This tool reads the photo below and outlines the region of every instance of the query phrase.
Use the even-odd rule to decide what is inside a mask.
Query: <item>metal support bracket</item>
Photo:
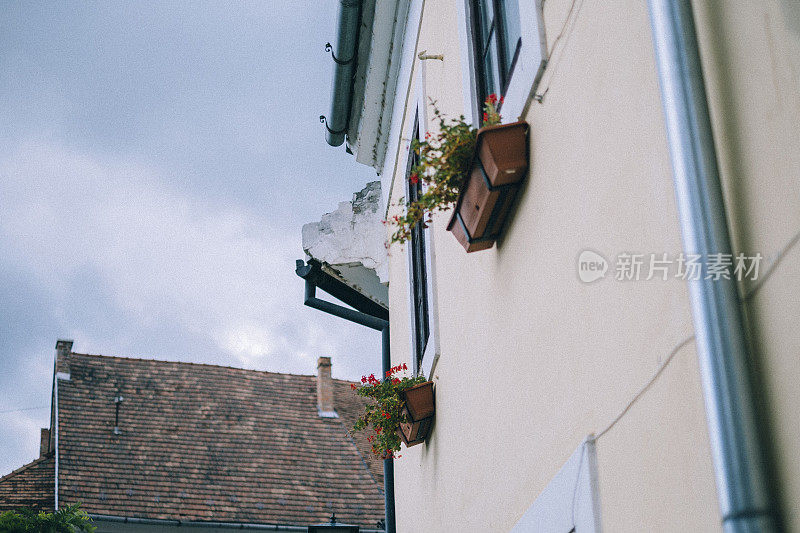
[[[322,122],[325,126],[327,131],[332,134],[335,135],[346,133],[347,129],[348,128],[344,128],[340,130],[332,130],[328,125],[326,117],[324,115],[320,115],[319,120],[321,124]]]
[[[336,57],[332,49],[332,46],[330,42],[327,42],[325,46],[325,51],[330,53],[332,58],[337,64],[342,65],[347,65],[354,61],[355,57],[354,56],[347,60],[341,60]]]

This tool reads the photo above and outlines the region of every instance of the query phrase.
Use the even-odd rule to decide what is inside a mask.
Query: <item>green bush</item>
[[[7,511],[0,514],[0,532],[7,533],[93,533],[96,529],[88,515],[83,511],[79,509],[79,504],[64,507],[52,513],[42,511],[38,512],[30,509],[22,509],[15,511]]]

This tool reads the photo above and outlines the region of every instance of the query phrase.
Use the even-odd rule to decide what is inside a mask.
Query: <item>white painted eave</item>
[[[398,0],[391,2],[368,2],[369,6],[365,6],[365,12],[374,9],[371,28],[369,32],[362,26],[358,52],[358,63],[354,85],[351,115],[347,143],[359,163],[371,166],[379,172],[383,169],[383,165],[392,122],[392,117],[409,10],[410,0]]]

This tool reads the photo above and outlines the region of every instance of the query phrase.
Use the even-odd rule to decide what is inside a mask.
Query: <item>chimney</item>
[[[57,395],[59,381],[70,381],[69,356],[72,350],[73,340],[58,339],[55,348],[56,352],[55,356],[54,375],[53,388],[51,400],[51,408],[50,427],[55,429],[49,432],[50,437],[48,445],[48,451],[56,449],[55,440],[58,434],[56,416],[58,410]]]
[[[69,368],[69,356],[72,350],[73,341],[71,340],[58,339],[56,346],[56,373],[58,378],[61,379],[69,380],[70,369]]]
[[[321,357],[318,359],[317,390],[317,403],[319,416],[329,418],[339,418],[334,409],[334,404],[333,397],[334,393],[333,388],[333,381],[331,375],[331,357]]]
[[[41,428],[40,445],[40,457],[45,456],[50,450],[50,430],[47,428]]]

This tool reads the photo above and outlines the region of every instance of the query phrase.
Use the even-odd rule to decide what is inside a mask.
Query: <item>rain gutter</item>
[[[97,514],[88,514],[93,521],[120,523],[136,525],[151,525],[165,527],[182,527],[216,529],[230,529],[305,533],[309,530],[307,526],[255,524],[249,523],[227,522],[195,521],[186,521],[171,519],[161,519],[137,518]],[[375,529],[368,529],[360,528],[361,533],[383,533],[383,530]]]
[[[361,0],[340,0],[338,10],[338,27],[335,47],[327,44],[326,49],[332,52],[332,58],[335,63],[331,95],[330,111],[327,117],[321,116],[320,121],[324,123],[326,128],[326,140],[329,145],[336,147],[343,144],[349,123],[353,89],[353,80],[356,64],[361,5]]]

